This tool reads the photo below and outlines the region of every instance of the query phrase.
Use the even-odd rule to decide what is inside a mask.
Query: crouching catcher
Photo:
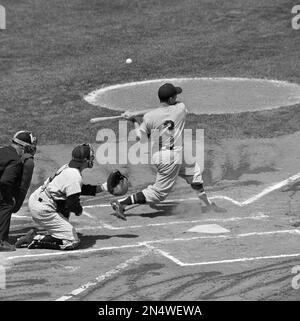
[[[79,246],[80,241],[74,227],[69,221],[70,213],[73,213],[78,216],[82,214],[83,210],[80,201],[80,195],[88,195],[93,196],[107,189],[106,184],[88,185],[83,184],[82,171],[87,168],[92,168],[95,158],[93,148],[88,144],[83,144],[75,147],[72,152],[72,160],[63,166],[30,196],[28,205],[34,221],[41,227],[47,231],[47,235],[43,234],[37,234],[35,230],[31,230],[24,236],[18,239],[15,247],[21,247],[28,246],[29,249],[40,248],[62,250],[74,250]]]

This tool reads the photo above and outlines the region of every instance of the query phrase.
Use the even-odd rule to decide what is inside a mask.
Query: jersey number
[[[174,146],[174,137],[175,136],[171,135],[171,131],[173,131],[175,127],[175,125],[174,121],[170,120],[166,120],[163,124],[163,129],[167,129],[167,130],[170,135],[169,137],[170,141],[170,146],[166,148],[173,150]],[[160,150],[162,147],[162,136],[160,136],[159,139],[159,144]]]

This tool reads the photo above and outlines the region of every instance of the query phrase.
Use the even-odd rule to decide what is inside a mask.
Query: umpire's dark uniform
[[[16,188],[19,184],[20,178],[22,174],[22,161],[20,156],[17,152],[15,148],[11,146],[7,146],[0,148],[0,241],[7,241],[8,239],[11,215],[13,212],[15,204],[14,194]]]
[[[26,149],[23,149],[23,155],[19,154],[14,146],[7,146],[0,148],[0,250],[13,250],[16,248],[8,243],[11,215],[19,210],[22,205],[31,182],[34,166],[33,153],[26,152]],[[16,134],[22,138],[28,136],[28,132],[20,132]],[[28,144],[32,142],[27,143],[17,139],[19,137],[14,137],[19,144]]]

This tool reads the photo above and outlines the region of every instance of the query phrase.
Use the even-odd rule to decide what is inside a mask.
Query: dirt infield
[[[168,202],[155,208],[139,207],[129,211],[128,221],[124,223],[111,216],[111,209],[103,204],[86,206],[85,213],[90,214],[71,219],[81,235],[82,243],[81,249],[73,252],[65,252],[34,250],[19,250],[15,253],[7,254],[7,288],[1,297],[2,300],[18,299],[23,300],[197,300],[209,300],[295,299],[299,298],[299,293],[291,288],[292,273],[291,269],[300,262],[299,240],[300,232],[295,226],[293,214],[288,212],[290,199],[285,192],[277,191],[267,195],[262,199],[247,206],[241,207],[225,200],[217,202],[228,212],[224,213],[204,213],[196,202]],[[211,224],[226,228],[229,232],[218,234],[197,233],[187,231],[192,227]],[[25,231],[32,223],[25,217],[14,218],[12,235],[16,236]],[[299,207],[300,197],[295,197],[293,201],[292,207]],[[24,228],[25,221],[28,227]]]
[[[234,145],[222,149],[228,170],[210,178],[209,194],[225,211],[221,213],[207,212],[195,199],[186,185],[179,181],[168,200],[155,207],[142,206],[129,210],[127,223],[114,217],[108,203],[110,198],[107,194],[91,199],[85,199],[84,215],[71,218],[80,235],[83,244],[79,250],[71,252],[20,249],[13,253],[5,253],[7,286],[5,291],[1,291],[1,300],[272,300],[299,300],[299,291],[292,288],[292,268],[300,263],[299,241],[300,237],[298,210],[300,203],[300,197],[297,192],[297,166],[300,156],[298,151],[293,149],[293,141],[299,137],[292,135],[283,138],[260,142],[255,140],[240,142],[248,156],[233,152],[241,150]],[[27,211],[13,217],[12,228],[12,238],[16,238],[34,226]],[[135,171],[135,177],[130,190],[136,190],[141,184],[152,180],[153,173],[149,170]],[[210,159],[211,169],[222,168],[222,159],[215,150],[214,158]],[[200,227],[217,229],[215,233],[192,232],[188,230]],[[248,170],[239,171],[239,158],[252,165]],[[100,173],[98,167],[85,177],[89,181]],[[256,162],[251,161],[254,150]],[[221,233],[217,232],[219,228],[223,229]]]

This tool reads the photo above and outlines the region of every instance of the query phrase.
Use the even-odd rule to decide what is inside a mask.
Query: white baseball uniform
[[[71,168],[66,164],[57,171],[54,176],[47,179],[43,186],[39,187],[29,198],[29,207],[34,221],[47,230],[49,234],[56,238],[75,242],[79,242],[79,239],[75,230],[71,223],[61,214],[56,211],[56,201],[66,200],[70,196],[81,192],[83,182],[81,174],[79,170],[75,168]]]
[[[157,148],[154,149],[153,160],[157,170],[156,182],[142,191],[148,203],[155,203],[163,201],[168,195],[175,183],[178,176],[184,178],[188,184],[195,183],[203,183],[202,176],[202,171],[200,167],[196,162],[191,165],[187,165],[184,161],[183,154],[182,142],[187,112],[186,106],[182,103],[177,103],[176,105],[164,106],[155,109],[145,114],[139,129],[142,135],[152,136],[157,135],[158,139]]]

